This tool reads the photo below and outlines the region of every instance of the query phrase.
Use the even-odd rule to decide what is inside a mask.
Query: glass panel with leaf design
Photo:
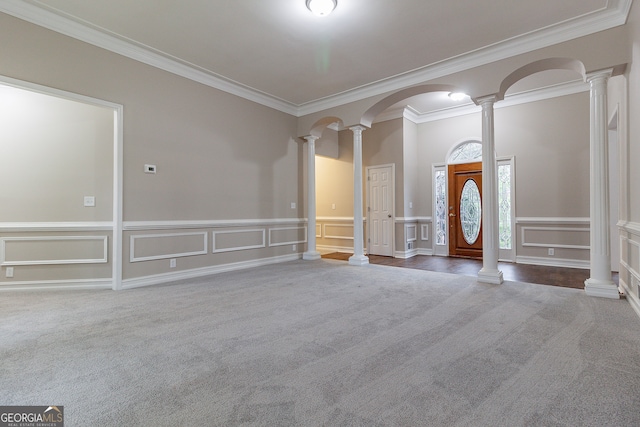
[[[479,235],[481,222],[481,200],[479,188],[475,182],[471,178],[465,182],[461,193],[460,204],[460,218],[463,236],[466,242],[470,245],[476,242]]]
[[[446,245],[447,217],[446,190],[446,178],[445,171],[441,170],[435,172],[436,213],[435,211],[436,244],[441,246]]]

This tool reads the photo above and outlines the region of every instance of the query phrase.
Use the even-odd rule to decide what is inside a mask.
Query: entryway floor
[[[590,271],[586,269],[554,267],[500,262],[497,268],[502,271],[505,280],[583,289],[585,280],[589,278]],[[482,266],[482,260],[450,257],[417,255],[411,258],[405,259],[373,255],[368,255],[370,264],[375,264],[457,274],[472,276],[476,276]],[[335,252],[323,255],[323,258],[347,261],[351,254]],[[618,273],[614,271],[612,279],[618,284]]]

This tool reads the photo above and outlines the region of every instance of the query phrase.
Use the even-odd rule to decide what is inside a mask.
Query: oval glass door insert
[[[477,185],[474,180],[469,179],[465,183],[461,192],[460,207],[460,220],[464,239],[470,246],[477,241],[479,235],[481,223],[481,201],[480,192]]]

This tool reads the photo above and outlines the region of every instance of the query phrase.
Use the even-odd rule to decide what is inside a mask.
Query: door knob
[[[456,215],[452,213],[450,213],[449,216],[451,217],[455,217]]]
[[[388,218],[391,218],[393,216],[390,214],[388,214]]]

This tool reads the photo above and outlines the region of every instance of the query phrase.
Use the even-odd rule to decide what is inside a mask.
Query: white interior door
[[[388,166],[372,167],[368,169],[368,184],[369,204],[368,211],[369,231],[368,252],[373,255],[393,256],[393,226],[394,222],[393,217],[394,185],[393,166]]]

